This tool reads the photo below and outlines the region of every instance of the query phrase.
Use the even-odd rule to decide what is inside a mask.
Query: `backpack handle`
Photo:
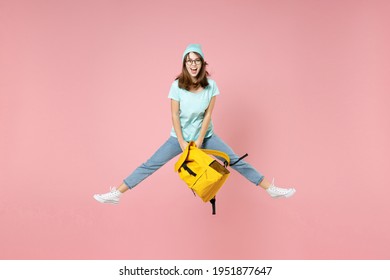
[[[191,141],[181,155],[176,163],[174,167],[176,173],[179,170],[182,165],[186,160],[191,149],[198,149],[194,141]],[[229,165],[230,164],[230,160],[229,156],[225,153],[220,151],[207,149],[199,149],[207,154],[212,155],[223,158],[225,160],[224,165],[225,163],[225,167]]]
[[[224,163],[225,167],[234,165],[240,161],[247,156],[249,155],[247,154],[246,154],[241,157],[233,163],[230,163],[230,159],[228,155],[225,153],[221,151],[208,149],[199,149],[202,151],[206,153],[207,154],[216,156],[225,159]],[[180,168],[187,158],[188,154],[191,148],[192,149],[197,148],[194,141],[191,141],[181,155],[178,161],[174,167],[176,173]]]

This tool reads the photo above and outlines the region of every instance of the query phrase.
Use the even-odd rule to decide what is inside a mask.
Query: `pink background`
[[[54,1],[0,0],[0,225],[0,259],[390,259],[389,197],[390,137],[390,84],[389,80],[390,62],[389,1],[309,1],[168,1],[101,1],[91,0]],[[288,200],[274,200],[234,172],[219,195],[217,216],[211,216],[209,204],[204,204],[191,193],[173,171],[174,159],[122,199],[120,206],[102,205],[91,199],[94,193],[107,192],[109,185],[117,185],[135,168],[149,157],[168,137],[171,125],[168,91],[171,83],[180,70],[182,53],[187,43],[202,43],[212,76],[220,89],[213,117],[217,132],[238,154],[249,153],[248,161],[279,185],[297,187],[297,196]]]

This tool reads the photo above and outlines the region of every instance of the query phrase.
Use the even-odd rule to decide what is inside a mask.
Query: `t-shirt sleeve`
[[[212,97],[220,94],[220,92],[217,85],[215,81],[212,81],[211,85],[212,87]]]
[[[179,88],[177,84],[177,81],[176,81],[172,83],[169,93],[168,98],[178,101],[180,101],[179,94]]]

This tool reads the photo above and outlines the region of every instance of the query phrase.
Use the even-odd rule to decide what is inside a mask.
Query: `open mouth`
[[[198,68],[190,68],[191,74],[197,74]]]

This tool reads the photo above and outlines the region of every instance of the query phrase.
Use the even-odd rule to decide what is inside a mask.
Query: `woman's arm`
[[[179,114],[180,109],[179,102],[175,100],[171,99],[171,109],[172,121],[175,132],[179,143],[182,150],[184,151],[188,144],[189,143],[185,141],[183,137],[180,121],[180,112]]]
[[[215,104],[216,98],[216,96],[213,96],[208,107],[205,112],[205,114],[200,132],[198,139],[196,140],[195,141],[196,146],[200,148],[202,144],[208,128],[210,123],[211,119],[212,112]]]

